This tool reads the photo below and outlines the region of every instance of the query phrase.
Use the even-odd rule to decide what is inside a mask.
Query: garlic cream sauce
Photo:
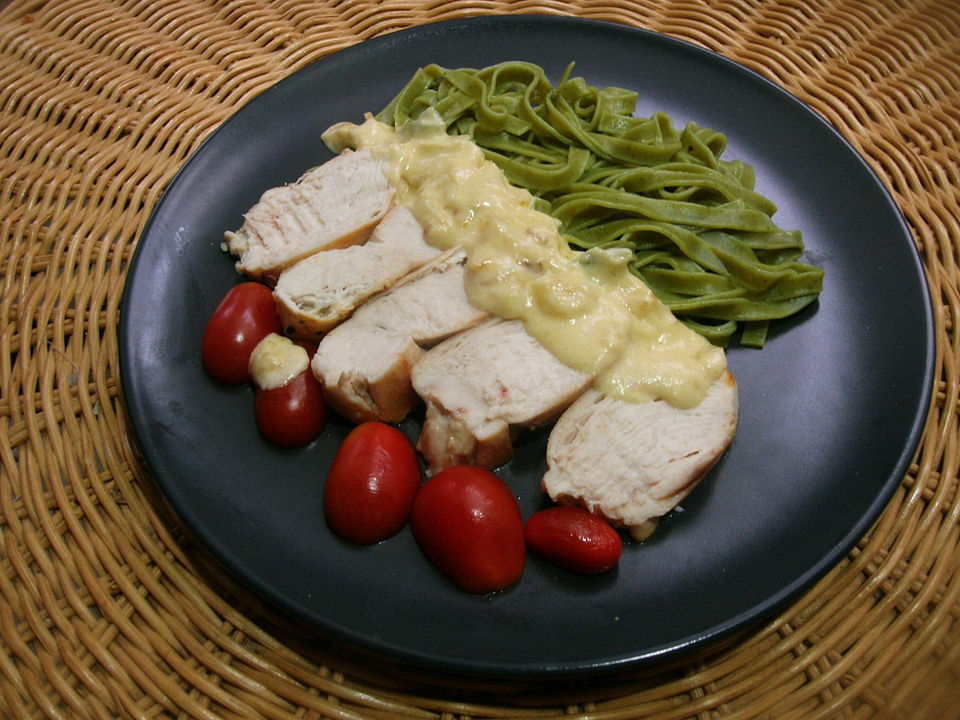
[[[527,190],[511,186],[502,172],[468,137],[446,135],[440,116],[430,110],[398,131],[368,116],[362,125],[343,123],[331,127],[322,137],[331,150],[366,149],[387,161],[397,201],[409,208],[423,226],[428,242],[441,249],[461,245],[467,253],[466,291],[472,305],[504,319],[521,319],[527,330],[560,361],[595,378],[593,386],[611,396],[635,402],[662,399],[679,408],[696,406],[726,367],[724,352],[678,321],[669,310],[627,266],[630,251],[593,249],[582,253],[570,249],[559,231],[558,221],[534,208],[533,196]]]
[[[247,368],[252,381],[259,389],[272,389],[282,387],[309,367],[310,358],[306,350],[293,342],[290,338],[274,333],[269,333],[253,348]]]

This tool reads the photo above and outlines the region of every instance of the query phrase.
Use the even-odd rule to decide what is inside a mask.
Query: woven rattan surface
[[[669,0],[554,2],[227,0],[15,0],[0,9],[0,241],[3,328],[0,346],[0,717],[460,718],[527,717],[604,718],[960,718],[960,498],[958,494],[958,315],[960,296],[960,4],[954,0]],[[306,645],[235,597],[164,514],[132,449],[118,392],[117,332],[119,304],[132,251],[154,204],[181,164],[218,125],[262,90],[316,59],[369,38],[430,21],[500,12],[567,14],[626,23],[692,41],[758,71],[814,107],[860,151],[884,180],[908,220],[929,275],[935,309],[937,351],[935,397],[916,459],[878,523],[837,568],[778,616],[731,645],[684,664],[577,687],[538,687],[496,682],[476,685],[380,665],[326,645]]]

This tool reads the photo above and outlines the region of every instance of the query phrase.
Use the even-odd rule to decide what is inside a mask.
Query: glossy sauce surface
[[[261,389],[271,389],[281,387],[305,370],[309,365],[309,356],[306,350],[286,337],[275,333],[270,333],[257,344],[251,354],[249,364],[249,373],[254,384]]]
[[[461,245],[467,252],[466,292],[473,305],[502,318],[522,320],[528,332],[568,366],[594,376],[594,386],[609,395],[638,403],[660,398],[678,407],[695,407],[705,395],[708,387],[726,368],[724,352],[681,323],[627,267],[628,252],[613,250],[572,251],[566,244],[555,219],[535,209],[532,194],[509,183],[501,171],[469,138],[447,135],[441,124],[427,112],[427,120],[415,122],[398,131],[369,117],[362,125],[339,123],[323,134],[331,150],[368,149],[388,162],[389,181],[395,186],[397,202],[407,206],[423,226],[428,242],[441,249]]]

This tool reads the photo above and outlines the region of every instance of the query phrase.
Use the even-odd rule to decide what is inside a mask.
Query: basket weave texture
[[[960,296],[960,4],[954,0],[586,0],[581,2],[217,0],[15,0],[0,10],[0,263],[2,269],[0,393],[0,718],[500,718],[690,719],[727,718],[960,718],[960,498],[958,491],[958,315]],[[153,206],[182,163],[216,127],[257,94],[311,61],[374,36],[436,20],[503,12],[566,14],[625,23],[692,41],[757,71],[807,102],[845,136],[880,175],[907,218],[929,276],[935,310],[937,351],[935,393],[923,440],[908,473],[876,525],[839,566],[784,612],[727,648],[671,668],[575,688],[466,684],[374,665],[335,648],[307,648],[231,599],[160,510],[129,440],[118,385],[117,329],[119,305],[131,254]]]

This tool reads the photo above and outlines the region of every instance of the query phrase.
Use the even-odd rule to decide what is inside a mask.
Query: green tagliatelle
[[[822,290],[823,270],[799,261],[804,249],[800,232],[780,230],[771,218],[777,207],[754,190],[754,169],[741,162],[720,159],[727,142],[723,135],[690,123],[679,133],[668,116],[659,112],[648,118],[634,117],[638,93],[622,89],[589,87],[582,78],[570,77],[570,65],[555,88],[538,65],[509,61],[482,69],[445,69],[433,64],[421,69],[376,119],[398,128],[431,106],[441,115],[450,134],[469,135],[514,184],[528,189],[537,199],[540,208],[560,220],[562,233],[572,248],[628,248],[634,253],[630,268],[684,322],[717,344],[725,345],[741,325],[740,344],[762,347],[770,321],[794,314],[814,301]]]

